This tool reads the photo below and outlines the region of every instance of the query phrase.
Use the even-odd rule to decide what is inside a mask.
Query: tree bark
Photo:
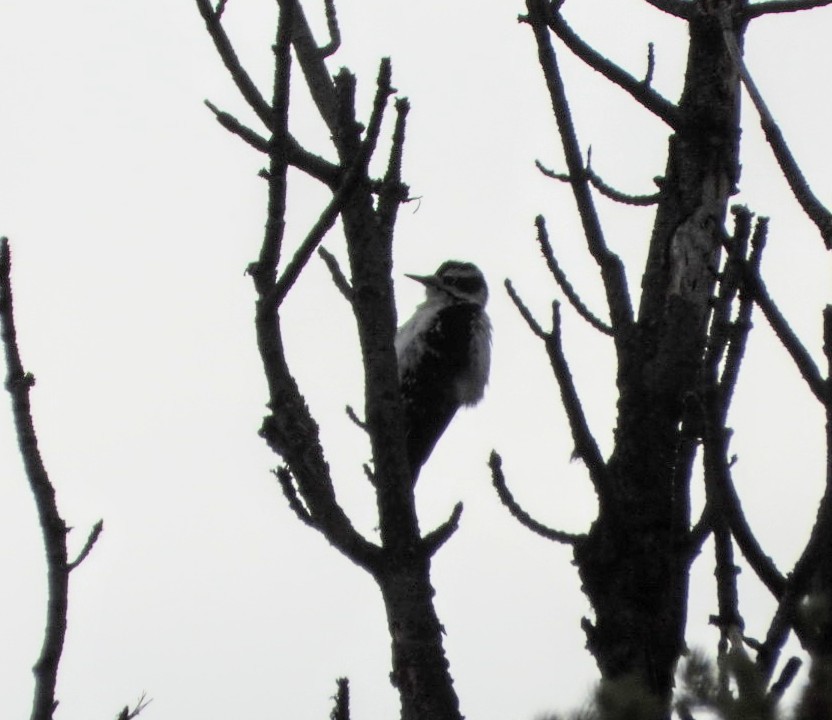
[[[599,515],[586,540],[574,548],[584,588],[595,610],[595,623],[585,623],[589,645],[605,680],[635,675],[668,707],[676,664],[684,647],[690,556],[685,550],[690,524],[689,488],[692,439],[698,435],[695,420],[701,407],[700,381],[712,296],[716,279],[727,208],[739,175],[739,76],[724,37],[726,23],[739,48],[742,44],[743,23],[731,21],[741,2],[729,1],[698,5],[689,21],[690,43],[684,91],[679,106],[681,121],[669,141],[668,159],[642,285],[643,290],[637,321],[625,329],[626,337],[619,338],[618,415],[614,449],[608,463],[609,484],[599,498]]]

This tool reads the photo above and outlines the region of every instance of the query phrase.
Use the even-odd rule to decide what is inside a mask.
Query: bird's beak
[[[438,279],[435,275],[428,275],[426,276],[410,274],[405,274],[405,276],[422,284],[428,286],[438,286],[440,283]]]

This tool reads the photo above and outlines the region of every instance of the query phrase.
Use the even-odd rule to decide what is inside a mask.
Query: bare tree
[[[750,22],[767,14],[805,10],[829,2],[748,2],[744,0],[648,0],[651,5],[687,24],[690,41],[683,93],[676,104],[661,96],[651,85],[655,59],[650,47],[646,76],[637,79],[581,39],[560,12],[564,3],[527,0],[528,14],[520,19],[532,29],[568,167],[562,174],[541,168],[546,174],[570,185],[583,225],[587,248],[597,264],[607,298],[606,321],[586,306],[557,263],[541,216],[537,219],[538,241],[552,273],[575,312],[612,340],[617,358],[618,417],[612,454],[604,459],[588,425],[562,351],[559,305],[554,303],[552,330],[543,331],[509,283],[509,292],[534,333],[544,341],[569,420],[577,456],[584,462],[598,498],[599,513],[587,533],[575,536],[544,527],[516,504],[506,486],[499,456],[492,456],[493,479],[507,507],[530,529],[556,541],[571,544],[584,589],[596,616],[582,621],[589,647],[606,681],[635,678],[659,700],[656,712],[663,715],[670,705],[676,665],[684,650],[690,564],[710,534],[714,538],[719,613],[711,620],[722,630],[721,651],[744,628],[736,587],[735,545],[780,604],[767,638],[760,644],[745,638],[757,652],[757,665],[768,682],[789,631],[794,628],[807,648],[813,640],[801,628],[796,606],[823,565],[832,535],[829,518],[831,471],[811,540],[794,569],[786,575],[772,564],[746,521],[732,482],[727,416],[744,354],[754,305],[758,306],[795,362],[812,394],[831,411],[830,386],[772,300],[759,273],[768,222],[742,207],[733,208],[734,232],[725,228],[729,207],[739,179],[740,89],[747,87],[770,147],[799,204],[816,226],[827,248],[832,246],[832,216],[812,192],[742,60],[743,37]],[[585,163],[558,63],[555,41],[623,90],[670,128],[666,169],[655,195],[633,196],[612,189]],[[595,205],[595,191],[621,203],[657,206],[638,308],[632,306],[621,259],[608,247]],[[702,451],[707,502],[702,518],[692,520],[690,496],[694,458]],[[827,359],[832,357],[829,337],[832,309],[824,311]],[[770,692],[779,698],[782,681]]]
[[[461,504],[441,527],[424,534],[419,527],[406,448],[393,338],[397,327],[391,279],[393,234],[398,206],[408,199],[408,190],[400,178],[408,101],[400,99],[395,102],[396,118],[385,175],[371,178],[367,167],[376,149],[384,113],[392,90],[390,61],[380,62],[375,100],[365,127],[359,121],[355,101],[356,78],[345,68],[331,78],[324,60],[338,48],[339,36],[333,3],[326,4],[331,40],[322,48],[315,41],[297,0],[280,0],[276,34],[274,82],[271,100],[264,99],[240,64],[221,22],[225,2],[214,7],[206,0],[196,2],[219,53],[241,93],[266,128],[266,137],[240,123],[236,118],[209,105],[220,123],[268,156],[268,203],[266,229],[259,257],[249,268],[257,292],[256,323],[258,342],[269,389],[271,414],[264,421],[261,434],[285,463],[275,473],[291,507],[301,521],[322,533],[333,546],[374,577],[384,598],[392,646],[393,670],[391,680],[400,693],[403,718],[459,718],[459,707],[442,644],[442,630],[433,605],[430,578],[430,558],[457,528]],[[366,470],[377,497],[380,544],[362,537],[338,503],[315,423],[287,363],[281,331],[281,306],[307,262],[339,214],[343,222],[350,268],[348,281],[332,256],[324,254],[335,281],[354,312],[364,361],[366,401],[364,426],[372,444],[373,467]],[[321,118],[329,129],[339,159],[331,164],[299,145],[290,132],[289,92],[293,49]],[[333,193],[330,201],[289,260],[285,260],[287,172],[292,166],[324,183]]]
[[[754,653],[755,689],[761,704],[773,708],[800,667],[794,659],[774,678],[785,641],[793,631],[815,660],[811,673],[815,687],[824,684],[832,661],[832,562],[832,307],[824,310],[824,351],[829,368],[819,368],[772,298],[760,271],[769,223],[745,207],[730,207],[740,176],[740,100],[743,86],[751,99],[769,145],[799,205],[816,226],[826,248],[832,247],[832,216],[813,193],[742,58],[747,26],[760,17],[830,5],[832,0],[647,0],[648,4],[686,24],[690,38],[684,88],[677,103],[662,96],[651,84],[656,61],[650,48],[644,78],[635,77],[584,41],[563,16],[564,0],[529,0],[521,21],[531,29],[564,150],[565,173],[539,166],[544,174],[570,187],[605,292],[606,310],[592,309],[559,264],[542,214],[536,220],[537,240],[549,269],[572,310],[611,341],[617,361],[618,414],[612,452],[605,458],[587,419],[564,352],[560,303],[553,302],[550,329],[543,328],[508,280],[505,288],[533,334],[543,342],[567,415],[577,456],[584,464],[598,500],[598,516],[584,534],[549,528],[514,500],[498,453],[490,457],[493,483],[504,505],[526,528],[550,540],[570,546],[595,618],[582,624],[607,689],[628,685],[641,694],[640,718],[669,717],[676,669],[685,647],[690,568],[708,538],[713,537],[720,653],[739,667]],[[456,530],[463,507],[459,503],[441,526],[425,532],[417,517],[394,344],[397,321],[391,276],[395,224],[399,207],[410,199],[402,173],[408,101],[396,98],[389,144],[380,141],[394,91],[390,59],[380,60],[373,105],[363,114],[356,105],[356,78],[345,68],[333,76],[327,64],[341,44],[334,0],[324,1],[329,36],[323,45],[315,39],[299,0],[278,0],[272,88],[267,96],[242,65],[223,22],[227,0],[194,0],[223,63],[261,127],[253,128],[206,100],[217,121],[264,157],[268,200],[261,252],[247,269],[256,290],[255,326],[269,397],[261,435],[281,461],[274,474],[294,515],[375,579],[383,597],[391,643],[392,675],[405,720],[459,720],[461,715],[433,599],[431,559]],[[794,567],[786,573],[769,558],[746,518],[733,482],[728,416],[756,309],[767,319],[814,397],[827,411],[827,485],[809,541]],[[364,363],[365,404],[362,418],[351,416],[369,437],[373,462],[364,469],[377,503],[378,540],[363,536],[339,504],[316,424],[289,364],[283,336],[283,303],[317,251],[353,312]],[[557,60],[562,48],[576,56],[664,123],[670,132],[666,168],[656,193],[635,196],[613,188],[594,171],[581,145]],[[48,557],[49,599],[44,647],[37,663],[33,720],[51,719],[56,705],[55,685],[66,626],[70,572],[89,554],[102,528],[96,524],[75,561],[68,561],[67,531],[38,451],[28,399],[32,379],[23,369],[15,341],[8,244],[0,246],[0,313],[13,407],[21,449],[41,521]],[[596,206],[599,194],[620,203],[657,208],[637,302],[627,284],[624,264],[607,242]],[[737,549],[779,604],[765,639],[747,638],[736,585]],[[302,78],[332,139],[335,161],[300,144],[293,133],[290,86]],[[287,189],[294,170],[320,182],[331,194],[317,220],[302,234],[287,223]],[[346,270],[320,244],[340,217],[350,266]],[[696,457],[701,455],[707,503],[701,517],[692,518],[691,497]],[[332,718],[349,718],[349,683],[339,678]],[[380,145],[390,145],[381,177],[369,171]],[[801,712],[815,718],[826,699],[808,695]],[[143,698],[119,717],[135,717],[147,704]]]
[[[649,4],[687,24],[690,38],[684,88],[678,103],[667,99],[651,86],[655,62],[651,46],[646,75],[637,79],[585,42],[565,21],[561,1],[529,0],[522,21],[531,28],[563,146],[567,172],[541,171],[570,186],[606,295],[606,313],[591,310],[558,265],[542,215],[537,220],[537,238],[551,272],[575,312],[613,343],[617,360],[618,415],[613,452],[604,458],[586,420],[562,347],[559,303],[553,303],[552,328],[544,331],[508,281],[507,290],[534,334],[544,342],[570,424],[577,457],[584,462],[598,499],[598,516],[586,533],[575,535],[545,527],[512,499],[497,453],[490,458],[494,484],[507,508],[530,529],[554,541],[570,544],[596,619],[583,621],[587,642],[605,681],[635,681],[654,701],[648,714],[663,718],[670,710],[676,664],[683,655],[690,566],[708,536],[714,537],[721,652],[729,652],[729,639],[742,643],[743,622],[736,587],[735,545],[781,605],[764,642],[744,638],[755,650],[761,676],[769,683],[788,631],[794,629],[809,648],[816,637],[800,624],[796,608],[814,579],[824,578],[822,592],[832,591],[820,570],[830,539],[830,500],[824,496],[810,543],[792,573],[783,574],[766,555],[746,520],[732,482],[727,417],[745,351],[754,306],[759,307],[796,363],[812,394],[830,410],[829,384],[776,307],[759,273],[768,224],[744,207],[729,208],[739,180],[740,90],[747,87],[773,153],[799,204],[816,225],[827,248],[832,244],[832,216],[811,191],[743,62],[743,40],[749,23],[762,16],[823,6],[830,1],[648,0]],[[241,93],[267,129],[264,136],[210,104],[219,122],[268,157],[269,208],[261,256],[249,267],[258,293],[257,330],[273,410],[264,422],[262,435],[286,463],[275,472],[294,513],[375,578],[384,597],[393,651],[393,682],[400,692],[403,718],[459,718],[459,709],[441,642],[441,629],[431,601],[430,558],[455,530],[462,506],[438,530],[420,532],[407,470],[393,340],[396,318],[391,289],[391,251],[396,210],[408,197],[400,173],[407,102],[399,99],[386,175],[375,179],[367,171],[391,87],[390,61],[381,61],[376,99],[365,128],[358,123],[354,99],[355,78],[344,69],[331,79],[324,62],[340,44],[334,5],[326,3],[331,41],[318,47],[297,0],[279,0],[273,97],[266,102],[239,63],[221,22],[225,3],[196,0],[209,32]],[[381,542],[377,545],[358,534],[336,501],[315,424],[287,365],[281,337],[281,304],[320,241],[340,213],[350,262],[349,281],[329,253],[322,254],[355,315],[365,366],[367,432],[373,449],[373,467],[365,470],[376,491]],[[626,92],[670,129],[666,169],[656,194],[635,197],[609,187],[585,161],[558,64],[556,42]],[[608,246],[595,206],[597,193],[627,204],[657,207],[637,308],[633,304],[622,261]],[[319,180],[332,190],[332,199],[289,261],[284,260],[287,169],[291,166]],[[298,144],[288,128],[292,49],[333,141],[339,160],[331,164]],[[694,460],[702,452],[707,500],[703,517],[692,519],[690,497]],[[769,693],[778,698],[797,667],[793,662]],[[831,356],[832,310],[826,310],[827,356]]]

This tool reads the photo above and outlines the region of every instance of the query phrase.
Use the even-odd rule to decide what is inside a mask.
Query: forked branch
[[[571,28],[559,12],[553,11],[547,13],[547,24],[563,43],[578,57],[589,66],[630,94],[639,104],[662,120],[671,128],[678,128],[680,118],[677,106],[666,99],[653,89],[648,82],[637,79],[590,46]]]
[[[623,265],[619,257],[608,249],[593,200],[588,180],[584,177],[582,155],[571,114],[563,82],[549,34],[547,19],[549,7],[541,0],[527,0],[528,21],[533,30],[537,44],[539,60],[543,71],[560,134],[573,192],[581,219],[588,248],[599,267],[606,294],[612,330],[615,334],[632,323],[633,312]]]

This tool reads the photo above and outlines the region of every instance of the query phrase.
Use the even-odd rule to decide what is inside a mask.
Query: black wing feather
[[[476,305],[468,303],[455,303],[439,311],[435,322],[424,338],[426,351],[417,365],[405,371],[401,379],[402,394],[404,402],[409,459],[414,478],[431,453],[437,442],[448,426],[460,404],[457,395],[454,379],[461,375],[469,368],[471,357],[471,343],[475,316],[480,311]]]

